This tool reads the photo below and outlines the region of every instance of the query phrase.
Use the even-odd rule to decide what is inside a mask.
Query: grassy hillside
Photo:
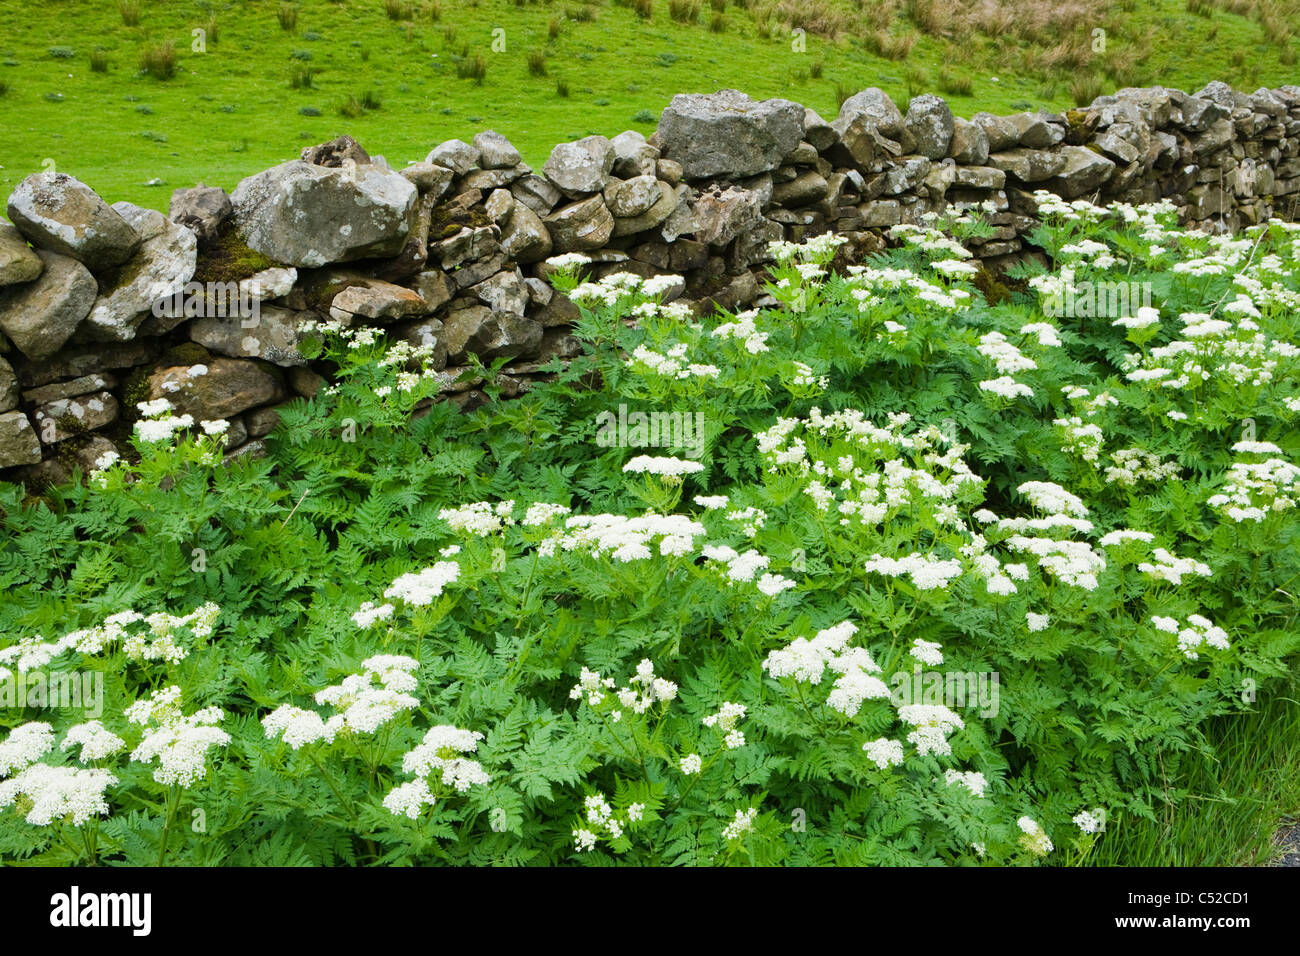
[[[398,166],[422,158],[437,141],[494,127],[509,136],[536,165],[557,141],[593,133],[652,128],[673,93],[735,86],[759,97],[781,95],[833,114],[841,97],[868,85],[880,85],[901,101],[920,91],[941,92],[962,112],[1066,106],[1117,86],[1156,82],[1189,89],[1219,77],[1248,88],[1300,80],[1287,7],[1207,0],[1029,5],[993,0],[977,5],[917,1],[858,4],[845,0],[711,0],[477,0],[467,3],[392,0],[188,2],[0,0],[0,187],[7,193],[25,174],[52,166],[85,179],[109,197],[165,208],[170,189],[200,181],[232,188],[245,175],[296,155],[301,146],[347,131]],[[173,75],[165,80],[142,72],[142,57],[170,43],[175,51]],[[206,52],[196,52],[195,30],[203,30]]]

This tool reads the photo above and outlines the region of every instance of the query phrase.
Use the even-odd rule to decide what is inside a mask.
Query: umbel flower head
[[[175,685],[154,692],[150,698],[138,701],[126,710],[127,720],[145,727],[144,737],[131,755],[132,760],[142,763],[159,763],[153,774],[156,783],[189,787],[207,774],[206,757],[209,748],[224,746],[230,742],[231,736],[216,726],[224,717],[224,712],[218,707],[204,708],[185,716],[180,705],[181,689]]]
[[[31,825],[47,826],[58,820],[68,820],[77,827],[95,816],[108,814],[109,808],[104,793],[107,787],[117,782],[117,777],[105,770],[54,766],[38,763],[27,768],[15,777],[0,783],[0,808],[10,807],[21,797],[31,802],[24,819]]]

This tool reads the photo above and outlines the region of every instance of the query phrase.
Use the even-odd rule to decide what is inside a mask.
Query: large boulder
[[[681,163],[686,180],[713,177],[743,177],[774,170],[803,140],[804,107],[785,99],[754,100],[738,90],[725,90],[712,94],[677,94],[662,114],[657,135],[661,143],[662,156]]]
[[[463,175],[479,164],[480,154],[479,149],[458,139],[453,139],[440,144],[431,151],[426,158],[427,162],[445,167],[453,171],[457,175]]]
[[[139,247],[141,238],[131,226],[87,185],[64,173],[48,172],[29,175],[13,191],[7,203],[8,218],[34,246],[77,259],[97,275],[127,261]]]
[[[541,323],[513,312],[493,311],[485,306],[474,306],[452,312],[444,321],[443,336],[450,363],[462,364],[471,352],[484,360],[502,357],[514,358],[535,353],[541,343],[543,332]]]
[[[932,94],[923,94],[912,99],[904,120],[904,128],[911,136],[915,144],[914,149],[916,153],[929,159],[942,159],[948,155],[954,128],[954,117],[946,102],[941,98]]]
[[[501,250],[517,262],[524,263],[539,261],[551,253],[553,245],[550,234],[540,217],[528,206],[521,202],[516,202],[504,222],[500,244]]]
[[[1116,170],[1116,164],[1093,150],[1080,146],[1062,146],[1059,151],[1064,160],[1064,166],[1047,187],[1067,199],[1077,198],[1096,190],[1110,179]]]
[[[637,131],[630,130],[619,134],[611,139],[615,152],[615,160],[612,171],[615,176],[625,179],[646,175],[654,176],[660,155],[659,150],[645,141],[644,135]]]
[[[276,261],[298,267],[315,267],[367,258],[395,257],[405,245],[418,195],[416,186],[402,176],[376,164],[325,167],[299,160],[287,162],[241,181],[232,196],[235,218],[241,237],[250,248]]]
[[[108,425],[118,418],[119,408],[116,398],[107,391],[74,397],[57,399],[37,407],[32,414],[40,439],[47,444],[59,442]]]
[[[0,287],[34,281],[39,276],[43,268],[41,260],[28,245],[22,234],[9,224],[0,222]]]
[[[575,141],[556,145],[543,167],[544,176],[566,195],[575,196],[599,192],[604,189],[615,160],[615,150],[612,142],[604,136],[594,135]]]
[[[953,132],[949,154],[958,164],[980,166],[986,162],[990,151],[987,133],[983,127],[960,118],[954,118]]]
[[[521,163],[522,159],[521,155],[505,136],[492,130],[488,130],[476,134],[473,140],[473,147],[479,150],[479,166],[485,170],[500,169],[514,167]]]
[[[1014,176],[1022,182],[1031,183],[1043,181],[1061,173],[1066,164],[1065,154],[1061,151],[1030,150],[1026,148],[1019,147],[991,154],[988,159],[988,165]]]
[[[659,182],[653,175],[638,175],[612,185],[606,190],[605,198],[611,213],[617,218],[641,216],[659,201],[667,187]]]
[[[181,292],[194,274],[197,262],[197,237],[190,229],[169,220],[160,213],[123,202],[113,206],[145,239],[136,256],[106,279],[87,319],[83,332],[91,339],[124,341],[133,338],[139,325],[148,317],[156,302]]]
[[[0,327],[19,350],[32,359],[43,359],[54,355],[68,340],[91,309],[97,294],[97,283],[87,268],[75,259],[39,248],[36,253],[44,269],[35,281],[0,289]]]
[[[703,191],[691,205],[696,221],[695,235],[698,241],[715,246],[723,246],[743,232],[757,225],[763,219],[762,206],[759,195],[753,191],[731,186],[724,188],[715,184],[713,188]]]
[[[259,358],[282,367],[304,366],[307,360],[297,348],[306,335],[301,329],[305,319],[316,318],[315,313],[303,313],[268,305],[260,305],[256,318],[222,317],[199,318],[189,325],[190,338],[214,353],[236,358]]]

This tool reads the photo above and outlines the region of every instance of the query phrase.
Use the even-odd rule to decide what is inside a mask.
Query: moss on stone
[[[239,282],[267,269],[284,266],[247,246],[231,222],[226,222],[216,235],[200,243],[194,281],[206,284],[210,282],[219,283]]]
[[[492,220],[481,207],[472,207],[468,210],[456,205],[449,205],[436,208],[431,212],[428,242],[433,243],[449,238],[466,226],[474,228],[492,225]]]
[[[1012,290],[1006,283],[992,273],[986,268],[980,268],[972,280],[977,289],[991,306],[1010,300]]]

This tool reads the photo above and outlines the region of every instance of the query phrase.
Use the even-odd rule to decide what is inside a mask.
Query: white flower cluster
[[[867,754],[869,760],[876,764],[879,769],[884,770],[891,766],[900,766],[904,760],[904,750],[901,742],[883,737],[863,744],[862,748]]]
[[[678,685],[672,681],[656,676],[653,663],[648,659],[642,659],[637,666],[635,674],[629,679],[629,686],[618,690],[617,696],[621,704],[639,714],[643,713],[655,703],[666,703],[676,699],[678,692]]]
[[[1085,810],[1074,816],[1072,820],[1083,834],[1091,834],[1096,833],[1100,830],[1102,821],[1100,814]]]
[[[1131,448],[1119,450],[1110,456],[1116,464],[1103,470],[1106,482],[1130,489],[1141,482],[1162,482],[1180,477],[1182,469],[1176,462],[1163,460],[1158,456],[1143,449]]]
[[[754,582],[760,592],[770,597],[797,586],[795,582],[781,575],[766,572],[758,574],[771,563],[769,558],[754,550],[739,553],[733,548],[723,545],[708,545],[703,548],[701,553],[708,560],[725,565],[725,577],[729,585],[739,582]]]
[[[107,787],[117,782],[117,778],[106,770],[51,766],[44,764],[34,764],[11,779],[0,783],[0,808],[6,808],[14,804],[19,796],[26,797],[32,804],[25,817],[27,823],[38,826],[48,826],[57,821],[68,820],[77,827],[94,817],[108,814],[109,808],[104,793]]]
[[[958,560],[914,553],[902,558],[890,558],[874,553],[865,564],[865,569],[869,572],[879,573],[888,577],[907,575],[918,590],[946,589],[952,581],[962,574],[964,565]]]
[[[652,513],[636,517],[609,514],[574,515],[565,520],[565,530],[557,533],[542,543],[539,549],[545,557],[561,549],[565,551],[581,551],[595,555],[606,555],[621,563],[652,558],[651,544],[659,538],[658,552],[664,556],[682,556],[695,551],[695,538],[707,533],[704,525],[682,515],[661,515]]]
[[[1208,565],[1190,558],[1179,558],[1163,548],[1154,548],[1151,553],[1155,563],[1143,562],[1138,565],[1138,570],[1155,578],[1180,586],[1183,577],[1190,574],[1205,577],[1211,576],[1212,572]]]
[[[1181,626],[1175,618],[1164,616],[1154,616],[1150,619],[1156,629],[1176,636],[1179,650],[1189,659],[1196,661],[1199,657],[1198,650],[1206,646],[1226,651],[1230,647],[1227,632],[1199,614],[1188,615],[1186,627]]]
[[[949,769],[945,773],[945,783],[950,786],[956,784],[963,786],[971,792],[975,797],[984,797],[987,784],[984,774],[977,772],[965,772]]]
[[[758,813],[756,807],[745,810],[737,810],[733,819],[722,831],[723,838],[729,841],[737,840],[752,831],[754,822]]]
[[[683,380],[693,377],[715,379],[721,374],[721,369],[714,365],[688,362],[686,358],[689,347],[686,343],[679,343],[660,353],[641,345],[635,346],[629,364],[642,367],[662,377]]]
[[[419,707],[419,701],[408,693],[419,685],[414,673],[419,665],[413,658],[397,655],[379,655],[362,661],[362,673],[349,675],[339,684],[328,687],[314,694],[316,703],[333,707],[337,713],[323,724],[326,732],[336,733],[344,730],[360,734],[372,734],[401,712]]]
[[[105,759],[125,748],[125,740],[109,730],[97,719],[75,725],[67,730],[60,747],[64,751],[80,746],[79,761],[86,764]]]
[[[799,636],[784,648],[770,652],[763,663],[763,669],[775,679],[791,677],[798,682],[819,685],[827,669],[838,675],[826,700],[826,705],[846,716],[855,716],[865,700],[890,698],[889,688],[877,675],[882,671],[866,648],[849,646],[848,642],[858,629],[852,622],[846,621],[817,633],[811,640]]]
[[[395,611],[394,605],[387,603],[376,606],[373,602],[367,601],[361,604],[357,612],[352,615],[352,619],[359,629],[368,629],[378,622],[390,619]]]
[[[1248,521],[1261,522],[1271,513],[1285,511],[1295,507],[1297,498],[1300,494],[1300,468],[1279,457],[1271,457],[1262,462],[1235,462],[1230,466],[1226,480],[1220,491],[1207,500],[1208,506],[1222,511],[1231,521],[1238,523]]]
[[[724,744],[727,749],[737,749],[745,745],[745,737],[743,732],[736,727],[737,722],[746,715],[747,709],[745,705],[732,702],[724,702],[717,712],[702,718],[702,725],[716,729],[724,735]]]
[[[506,500],[494,504],[489,502],[476,502],[456,508],[441,509],[438,517],[449,524],[454,531],[473,534],[479,537],[486,537],[514,524],[513,514],[514,500]]]
[[[932,753],[944,756],[951,755],[951,746],[948,738],[953,732],[964,728],[964,722],[959,715],[944,705],[936,704],[904,704],[898,708],[898,717],[902,722],[916,728],[908,734],[907,740],[916,746],[919,755],[924,756]]]
[[[528,506],[521,524],[526,527],[535,527],[547,525],[553,521],[571,514],[571,507],[555,503],[538,502]]]
[[[0,776],[9,775],[21,770],[34,763],[54,748],[54,735],[52,725],[42,722],[28,722],[13,729],[6,740],[0,746]]]
[[[154,692],[149,698],[137,701],[125,710],[128,720],[145,728],[142,740],[131,754],[132,761],[148,764],[157,761],[158,765],[153,774],[154,781],[167,786],[173,785],[186,788],[207,775],[206,757],[208,749],[227,745],[231,739],[230,735],[216,726],[224,717],[224,712],[218,707],[204,708],[185,716],[180,707],[181,688],[173,685]]]
[[[1078,415],[1067,418],[1056,418],[1052,424],[1065,432],[1065,440],[1062,447],[1064,451],[1079,456],[1086,462],[1095,464],[1099,459],[1102,446],[1104,442],[1104,436],[1100,427],[1093,423],[1084,422]]]
[[[443,593],[445,586],[459,577],[460,571],[459,565],[453,561],[441,561],[418,572],[412,572],[398,576],[384,593],[384,598],[396,598],[411,606],[426,606]]]
[[[755,323],[758,314],[757,310],[748,310],[735,315],[732,322],[720,324],[711,333],[713,337],[726,340],[733,339],[743,342],[745,350],[752,354],[759,354],[768,350],[767,341],[768,333],[759,331]]]
[[[1023,816],[1018,819],[1017,824],[1022,833],[1020,839],[1021,846],[1028,852],[1037,856],[1045,856],[1055,848],[1052,841],[1038,823],[1028,816]]]
[[[138,403],[137,406],[143,417],[135,423],[134,430],[137,437],[148,443],[155,443],[170,440],[175,431],[195,425],[191,415],[173,416],[171,403],[166,399],[161,398],[151,401]]]
[[[825,263],[832,259],[841,245],[847,241],[846,237],[830,233],[824,233],[799,243],[783,241],[773,241],[768,244],[768,251],[779,264],[786,265],[796,261],[807,263]]]
[[[425,778],[437,770],[444,785],[463,793],[475,785],[486,785],[491,779],[478,761],[463,756],[477,751],[477,742],[484,738],[482,733],[460,729],[450,725],[439,725],[428,729],[421,743],[403,757],[403,772]]]
[[[636,473],[651,474],[671,479],[681,479],[684,475],[701,473],[705,466],[700,462],[668,456],[652,456],[642,455],[634,457],[623,466],[624,473]]]
[[[344,723],[343,714],[333,715],[327,723],[317,712],[286,704],[280,706],[261,720],[268,739],[280,739],[296,751],[304,745],[321,741],[332,743]]]

